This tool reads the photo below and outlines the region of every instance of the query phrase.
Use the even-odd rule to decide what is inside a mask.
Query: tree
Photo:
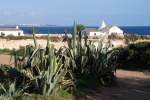
[[[77,26],[77,30],[78,38],[81,44],[82,33],[82,30],[86,29],[85,28],[85,26],[81,24],[78,24]]]
[[[81,24],[78,24],[77,27],[77,31],[78,33],[85,29],[85,26]]]

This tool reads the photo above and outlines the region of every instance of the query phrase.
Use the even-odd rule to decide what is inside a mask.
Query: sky
[[[55,25],[68,26],[72,25],[74,21],[78,21],[76,22],[78,23],[90,26],[98,26],[101,24],[102,20],[105,20],[105,22],[112,25],[127,26],[150,26],[150,0],[1,0],[0,3],[0,24],[46,24]]]

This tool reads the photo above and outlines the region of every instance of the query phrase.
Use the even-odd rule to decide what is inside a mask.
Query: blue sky
[[[101,21],[104,20],[108,23],[110,24],[124,26],[146,26],[150,25],[150,8],[149,3],[150,5],[150,0],[1,0],[0,3],[0,24],[41,24],[62,25],[72,25],[73,21],[75,20],[79,23],[86,25],[92,25],[96,26],[100,25]]]

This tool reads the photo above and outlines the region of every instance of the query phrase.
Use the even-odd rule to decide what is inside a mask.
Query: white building
[[[95,29],[97,28],[85,28],[82,32],[83,35],[86,36],[94,37],[95,36],[101,36],[105,35],[105,34],[101,32],[102,31]]]
[[[115,26],[110,26],[106,25],[104,21],[103,20],[102,25],[98,30],[99,30],[103,33],[107,34],[108,36],[113,34],[120,37],[124,37],[124,36],[123,32],[124,34],[123,29],[122,31],[119,27]]]
[[[106,25],[104,21],[103,21],[101,26],[97,29],[98,28],[85,28],[82,32],[83,35],[86,35],[91,37],[95,36],[99,37],[103,36],[107,36],[105,37],[112,35],[112,34],[116,35],[120,37],[124,37],[124,36],[123,32],[124,34],[123,29],[122,31],[119,27],[115,26],[110,26]]]
[[[97,29],[99,30],[104,28],[107,27],[104,21],[102,21],[102,23],[100,27]]]
[[[16,28],[0,28],[0,36],[24,36],[24,34],[22,30],[21,31],[17,25]]]

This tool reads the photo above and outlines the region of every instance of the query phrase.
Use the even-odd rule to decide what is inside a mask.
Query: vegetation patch
[[[77,30],[76,24],[74,24],[74,31],[71,39],[67,38],[68,46],[66,47],[61,47],[60,49],[56,50],[50,42],[49,36],[47,39],[47,46],[44,48],[40,48],[37,44],[37,38],[33,32],[34,46],[29,45],[19,50],[13,50],[11,54],[14,58],[14,69],[10,66],[2,65],[0,67],[0,95],[4,97],[10,97],[17,98],[21,99],[21,97],[25,96],[33,98],[38,98],[32,94],[35,94],[46,100],[58,98],[58,94],[62,97],[69,97],[70,99],[70,94],[76,97],[77,99],[78,95],[78,91],[82,90],[86,90],[88,88],[96,89],[100,86],[110,86],[114,83],[115,79],[115,74],[117,63],[117,58],[118,50],[112,50],[112,43],[107,43],[103,44],[102,40],[98,44],[98,46],[87,42],[87,38],[88,37],[84,38],[84,42],[81,42],[82,36],[81,31]]]
[[[149,36],[145,35],[146,36],[142,35],[138,35],[130,34],[126,34],[124,38],[125,38],[127,44],[131,42],[136,42],[138,40],[150,40],[150,36],[148,35]]]
[[[150,42],[143,42],[139,43],[130,44],[126,47],[122,48],[118,48],[120,52],[119,57],[118,63],[120,64],[120,68],[134,70],[149,70],[150,68],[149,69],[150,65]]]
[[[11,54],[12,52],[12,50],[8,49],[0,49],[0,54]]]

